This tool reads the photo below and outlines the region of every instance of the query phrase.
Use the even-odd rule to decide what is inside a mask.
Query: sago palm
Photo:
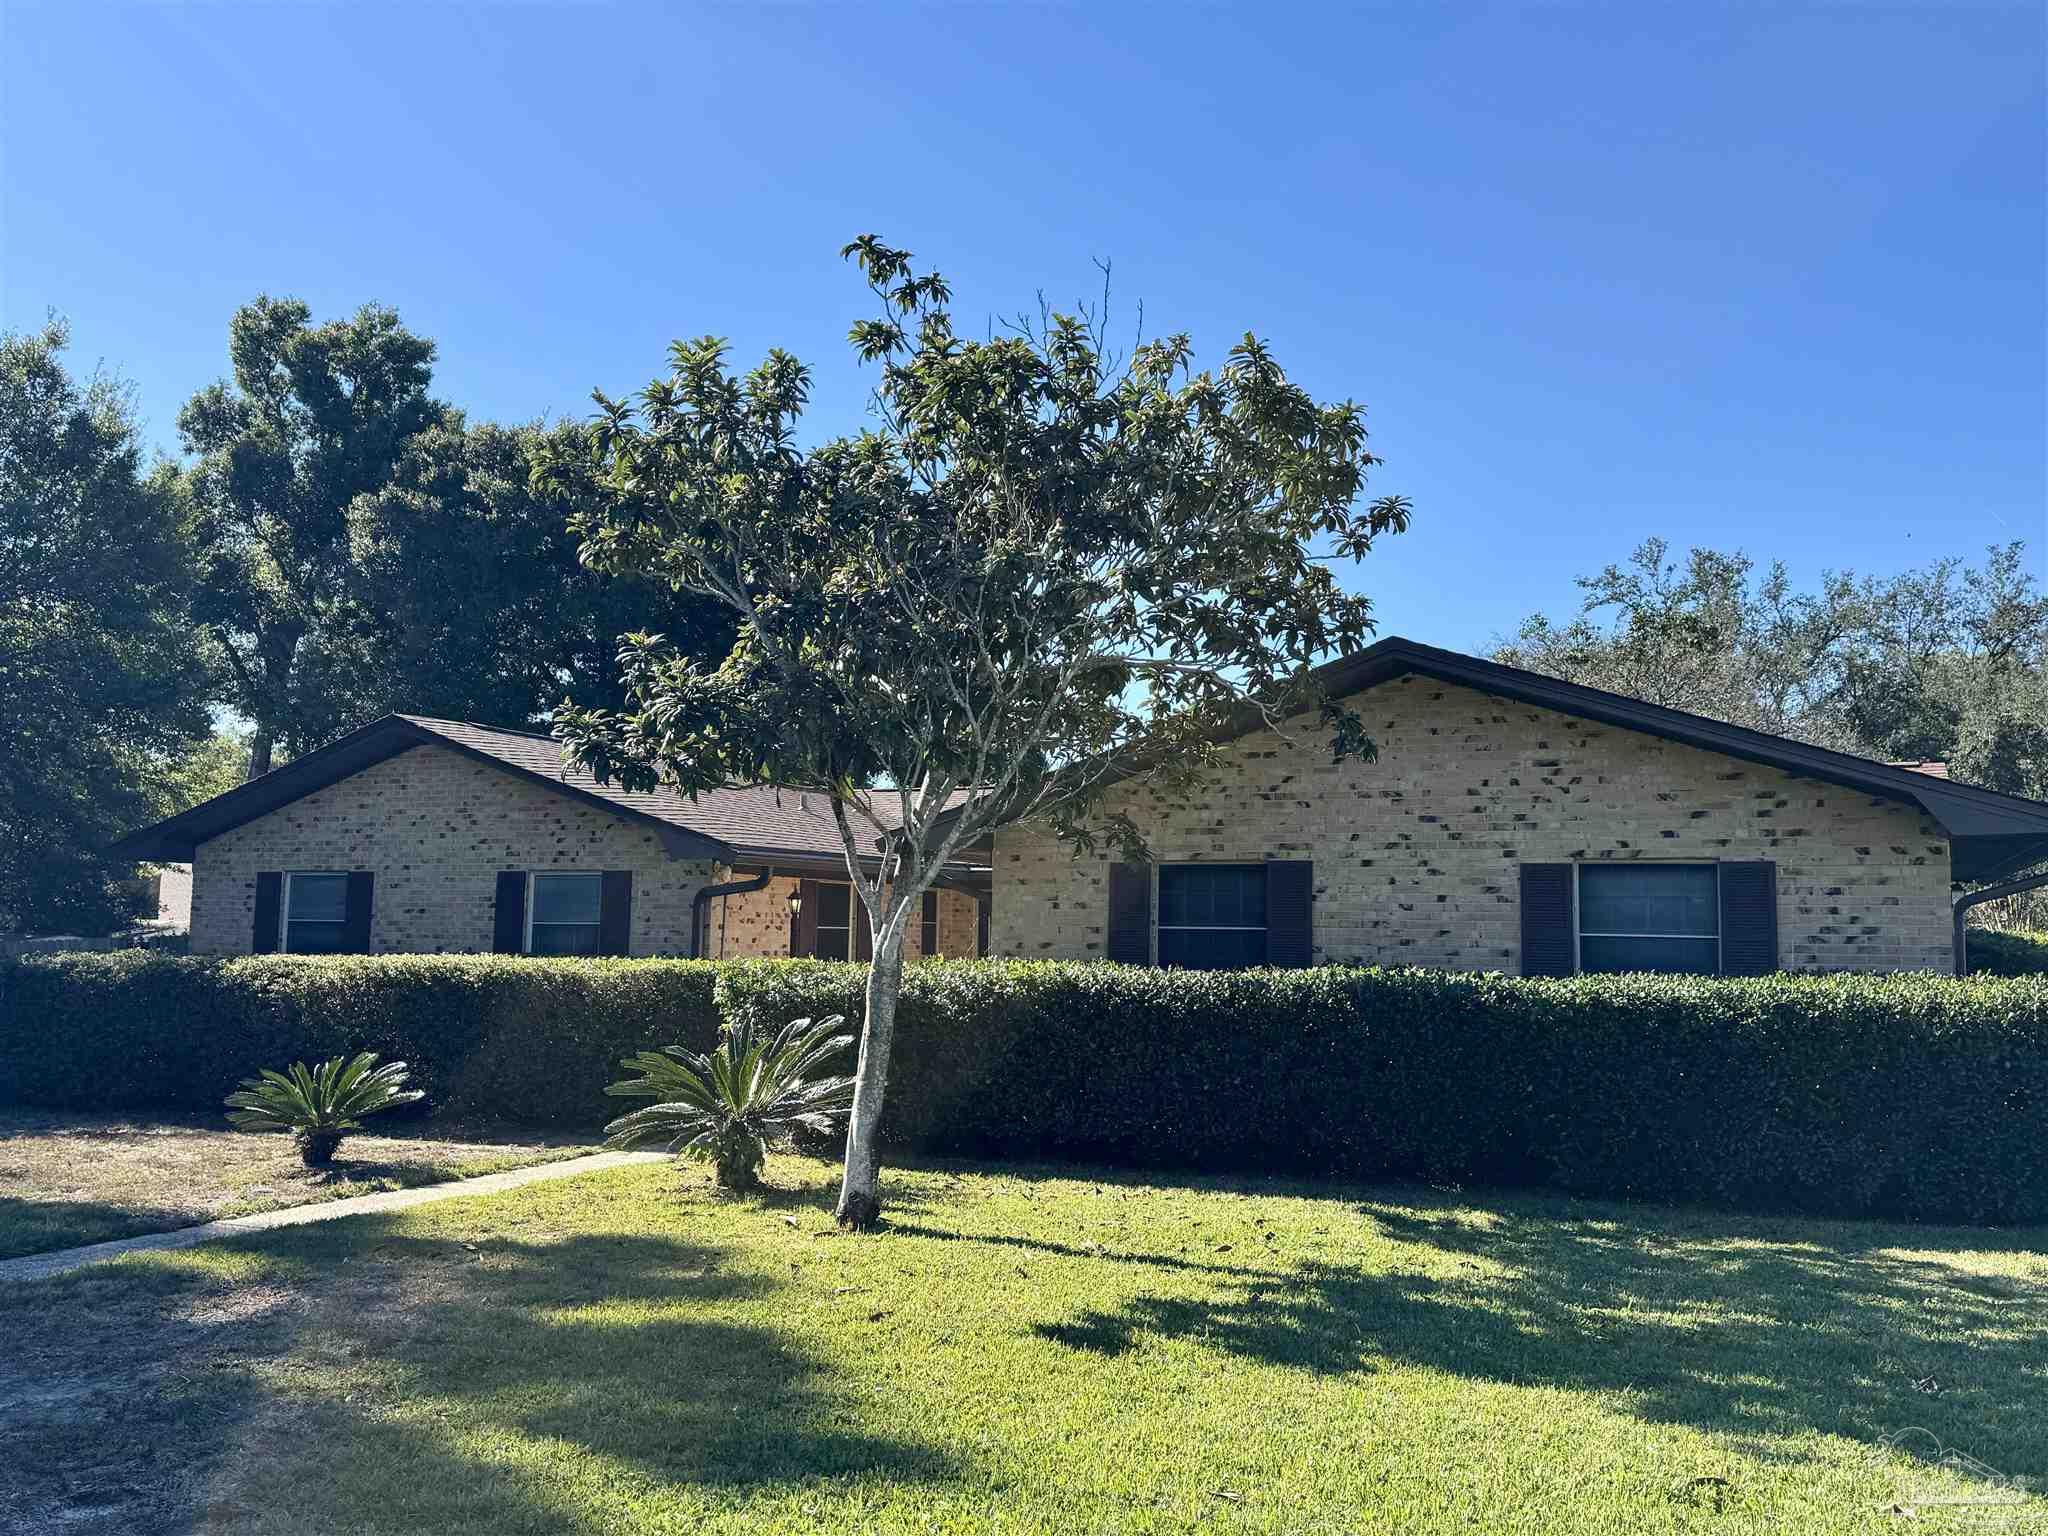
[[[713,1161],[717,1183],[732,1190],[755,1187],[768,1147],[786,1142],[798,1129],[827,1132],[850,1111],[854,1079],[849,1076],[814,1077],[810,1074],[853,1042],[842,1015],[819,1020],[797,1019],[772,1032],[746,1024],[727,1030],[717,1047],[705,1054],[674,1046],[624,1059],[621,1065],[641,1075],[608,1086],[609,1096],[656,1099],[651,1106],[620,1117],[607,1125],[608,1145],[621,1148],[661,1145],[674,1154]]]
[[[379,1068],[377,1054],[365,1051],[349,1061],[337,1056],[311,1068],[302,1062],[293,1063],[284,1074],[264,1068],[225,1099],[231,1123],[243,1131],[291,1131],[307,1167],[326,1167],[346,1134],[361,1128],[361,1117],[422,1098],[423,1092],[406,1088],[407,1063],[394,1061]]]

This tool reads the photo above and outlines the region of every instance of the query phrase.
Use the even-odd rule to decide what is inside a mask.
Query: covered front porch
[[[709,959],[790,957],[864,961],[872,957],[872,937],[866,910],[854,894],[841,861],[784,859],[719,867],[716,881],[702,892],[695,953]],[[905,959],[982,957],[988,949],[991,884],[987,868],[959,866],[946,872],[922,897],[921,908],[906,934]]]

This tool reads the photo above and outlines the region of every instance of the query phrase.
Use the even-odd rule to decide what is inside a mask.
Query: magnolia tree
[[[636,788],[774,785],[827,798],[874,938],[838,1221],[868,1227],[880,1214],[877,1143],[908,927],[946,864],[1002,822],[1041,817],[1085,849],[1105,838],[1142,853],[1136,827],[1099,809],[1106,784],[1138,763],[1159,774],[1199,775],[1221,726],[1251,709],[1276,723],[1317,708],[1337,756],[1372,751],[1357,716],[1312,692],[1306,671],[1320,655],[1361,644],[1372,628],[1369,600],[1340,586],[1331,570],[1409,520],[1402,497],[1361,502],[1370,455],[1360,406],[1319,403],[1289,381],[1264,344],[1247,334],[1216,372],[1194,372],[1186,336],[1136,341],[1121,359],[1105,347],[1106,303],[1021,319],[982,341],[956,332],[943,278],[914,272],[910,255],[867,235],[848,245],[879,305],[849,336],[860,359],[878,369],[871,430],[804,449],[797,436],[810,378],[795,357],[776,350],[744,377],[731,371],[719,338],[675,343],[671,371],[626,402],[604,397],[589,442],[607,502],[575,522],[590,567],[712,599],[734,612],[738,637],[722,659],[691,655],[655,635],[631,635],[620,652],[628,705],[617,711],[563,706],[556,726],[568,754],[602,778]],[[591,473],[592,465],[556,464],[541,474]]]

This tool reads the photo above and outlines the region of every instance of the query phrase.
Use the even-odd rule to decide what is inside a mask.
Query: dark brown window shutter
[[[991,899],[985,898],[977,901],[977,958],[987,958],[990,950],[990,931]]]
[[[1573,867],[1569,864],[1523,864],[1520,868],[1521,942],[1523,976],[1570,976],[1576,971],[1573,897]]]
[[[1266,964],[1278,967],[1307,967],[1313,964],[1313,863],[1305,860],[1275,861],[1266,862]]]
[[[282,872],[259,872],[256,876],[251,953],[274,953],[279,950],[282,889]]]
[[[855,940],[855,959],[862,962],[871,961],[873,956],[873,938],[871,921],[867,907],[857,892],[849,889],[849,900],[854,912]]]
[[[792,955],[811,959],[816,956],[817,940],[817,918],[819,895],[819,882],[807,879],[800,882],[800,912],[793,921]]]
[[[609,870],[602,873],[599,933],[599,954],[605,956],[627,956],[630,952],[631,916],[633,884],[632,872],[625,870]]]
[[[920,920],[920,954],[927,959],[939,954],[939,898],[937,890],[927,890],[922,894]]]
[[[493,952],[517,954],[524,951],[526,900],[528,875],[522,871],[504,871],[497,874],[496,883]]]
[[[1105,948],[1106,959],[1118,963],[1148,966],[1151,962],[1152,870],[1148,864],[1111,863],[1108,875],[1108,917]]]
[[[374,892],[374,874],[367,871],[351,871],[347,880],[344,928],[344,952],[360,954],[369,954]]]
[[[1779,969],[1776,865],[1773,861],[1731,861],[1719,865],[1719,886],[1722,974],[1738,976],[1771,974]]]

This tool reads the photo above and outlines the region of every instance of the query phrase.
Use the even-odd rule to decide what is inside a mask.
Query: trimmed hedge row
[[[2048,974],[2048,934],[1980,929],[1969,929],[1966,935],[1968,968],[1972,975],[2006,976],[2010,977]]]
[[[1205,974],[1095,965],[970,963],[923,964],[906,971],[884,1123],[888,1141],[929,1151],[981,1156],[1048,1156],[1146,1165],[1544,1185],[1583,1194],[1994,1223],[2048,1220],[2048,982],[1852,976],[1715,979],[1640,976],[1534,980],[1498,976],[1334,968]],[[862,967],[788,962],[725,966],[716,988],[723,1015],[774,1018],[859,1009]]]
[[[894,1147],[969,1156],[1071,1158],[1147,1166],[1544,1185],[1586,1194],[1992,1222],[2048,1221],[2048,980],[1780,976],[1735,981],[1638,976],[1552,980],[1337,968],[1202,974],[1084,964],[937,961],[906,970],[883,1132]],[[599,1093],[625,1053],[661,1043],[710,1044],[722,1019],[860,1014],[864,967],[816,962],[546,961],[492,957],[196,960],[119,953],[27,960],[0,967],[0,1101],[99,1108],[211,1109],[254,1066],[366,1047],[411,1061],[437,1107],[591,1125],[616,1108]]]
[[[365,1049],[408,1062],[433,1109],[493,1115],[531,1124],[597,1124],[619,1109],[601,1094],[625,1054],[673,1042],[706,1049],[718,1034],[711,962],[657,960],[541,961],[496,956],[254,957],[222,961],[124,952],[31,958],[0,965],[0,1101],[76,1109],[218,1111],[224,1095],[257,1068]]]

